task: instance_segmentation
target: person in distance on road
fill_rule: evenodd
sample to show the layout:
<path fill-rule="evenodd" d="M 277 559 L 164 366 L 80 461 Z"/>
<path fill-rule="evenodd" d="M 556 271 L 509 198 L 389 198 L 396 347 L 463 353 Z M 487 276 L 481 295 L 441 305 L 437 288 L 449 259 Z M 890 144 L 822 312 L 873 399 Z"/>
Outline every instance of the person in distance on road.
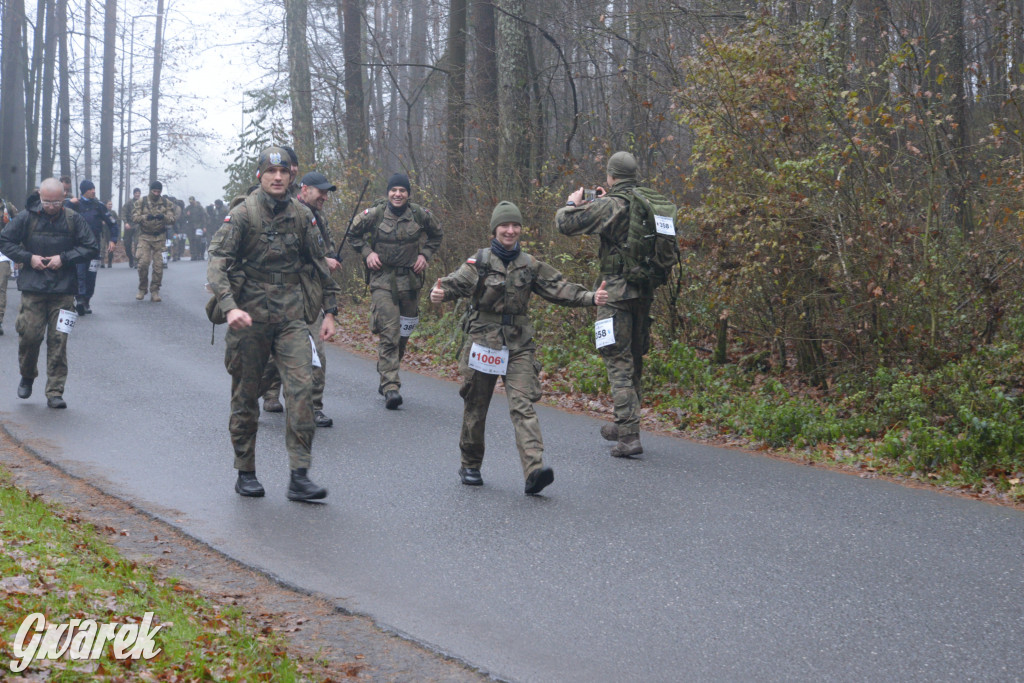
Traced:
<path fill-rule="evenodd" d="M 307 477 L 315 428 L 312 397 L 314 355 L 308 325 L 323 314 L 319 335 L 325 341 L 335 333 L 336 297 L 341 290 L 330 276 L 321 235 L 309 210 L 287 193 L 290 176 L 287 152 L 272 146 L 259 154 L 257 178 L 260 187 L 231 209 L 222 227 L 217 231 L 209 252 L 208 281 L 227 322 L 225 365 L 232 378 L 230 432 L 238 474 L 234 489 L 240 496 L 261 497 L 266 492 L 256 476 L 255 446 L 258 427 L 260 383 L 272 350 L 282 376 L 286 413 L 286 439 L 291 475 L 287 496 L 292 501 L 322 500 L 328 492 Z"/>
<path fill-rule="evenodd" d="M 163 252 L 165 248 L 169 226 L 173 225 L 176 219 L 175 207 L 169 199 L 162 196 L 163 187 L 160 181 L 155 180 L 150 183 L 148 195 L 136 202 L 132 216 L 132 221 L 136 228 L 136 260 L 139 282 L 136 300 L 144 300 L 148 286 L 152 302 L 161 302 L 160 291 L 163 273 Z M 152 263 L 152 281 L 149 275 Z"/>
<path fill-rule="evenodd" d="M 521 251 L 522 215 L 514 203 L 503 201 L 494 208 L 490 222 L 492 236 L 491 245 L 480 250 L 449 276 L 438 279 L 429 296 L 432 303 L 469 297 L 471 302 L 462 326 L 469 338 L 461 353 L 460 368 L 464 380 L 459 392 L 464 400 L 464 415 L 460 438 L 461 461 L 460 478 L 464 485 L 479 485 L 483 483 L 480 470 L 484 454 L 485 420 L 498 376 L 502 375 L 525 479 L 525 494 L 535 495 L 554 481 L 553 469 L 543 466 L 543 443 L 534 404 L 542 396 L 532 324 L 527 314 L 530 295 L 535 294 L 552 303 L 573 307 L 603 305 L 608 301 L 604 283 L 594 292 L 567 280 L 554 268 Z"/>
<path fill-rule="evenodd" d="M 82 217 L 69 208 L 64 207 L 65 191 L 61 182 L 54 177 L 43 181 L 38 192 L 28 197 L 28 206 L 0 231 L 0 251 L 22 266 L 18 279 L 18 289 L 22 292 L 21 305 L 15 327 L 20 336 L 18 354 L 21 378 L 17 391 L 19 398 L 26 399 L 31 396 L 34 380 L 38 374 L 38 357 L 40 347 L 45 335 L 47 343 L 47 406 L 56 409 L 67 408 L 63 396 L 67 375 L 67 333 L 57 329 L 60 310 L 71 311 L 78 284 L 75 265 L 88 262 L 99 257 L 99 244 L 95 235 Z"/>

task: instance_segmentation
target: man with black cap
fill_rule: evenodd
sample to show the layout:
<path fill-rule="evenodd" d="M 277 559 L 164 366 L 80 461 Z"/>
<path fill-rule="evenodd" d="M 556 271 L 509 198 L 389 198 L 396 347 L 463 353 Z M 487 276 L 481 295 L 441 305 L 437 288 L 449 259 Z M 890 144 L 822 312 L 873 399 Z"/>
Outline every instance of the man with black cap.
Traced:
<path fill-rule="evenodd" d="M 644 452 L 640 440 L 641 388 L 643 357 L 649 348 L 650 313 L 653 292 L 628 282 L 623 274 L 620 254 L 626 242 L 630 227 L 630 205 L 633 189 L 637 187 L 637 162 L 633 155 L 625 151 L 618 151 L 610 157 L 607 166 L 608 193 L 601 187 L 596 188 L 597 197 L 589 202 L 585 200 L 582 186 L 568 196 L 566 205 L 557 211 L 555 220 L 558 230 L 564 235 L 597 235 L 600 240 L 599 254 L 601 278 L 607 282 L 608 303 L 597 308 L 598 323 L 610 320 L 614 341 L 597 349 L 605 362 L 613 399 L 615 422 L 601 428 L 601 436 L 616 443 L 610 451 L 613 457 L 631 457 Z"/>
<path fill-rule="evenodd" d="M 141 199 L 141 192 L 140 188 L 134 188 L 131 199 L 127 200 L 122 208 L 121 217 L 123 222 L 122 235 L 122 241 L 130 268 L 135 268 L 135 259 L 136 231 L 133 219 L 134 209 Z"/>
<path fill-rule="evenodd" d="M 287 194 L 290 178 L 287 153 L 279 147 L 269 147 L 259 155 L 257 177 L 261 186 L 232 208 L 210 247 L 207 280 L 227 323 L 225 365 L 232 378 L 229 430 L 235 455 L 236 493 L 249 497 L 262 497 L 266 491 L 256 477 L 255 447 L 258 427 L 260 383 L 272 350 L 282 374 L 286 412 L 286 444 L 291 472 L 287 498 L 296 501 L 322 500 L 328 492 L 308 478 L 315 429 L 312 402 L 312 367 L 318 363 L 308 325 L 322 317 L 318 335 L 323 341 L 334 335 L 339 287 L 330 276 L 321 235 L 308 208 Z"/>
<path fill-rule="evenodd" d="M 163 271 L 163 253 L 166 244 L 168 227 L 174 224 L 177 216 L 176 208 L 168 198 L 162 196 L 162 182 L 155 180 L 150 183 L 150 193 L 137 203 L 133 212 L 132 219 L 137 231 L 136 261 L 138 270 L 139 284 L 136 300 L 144 300 L 148 288 L 153 302 L 161 302 L 160 290 Z M 148 276 L 152 265 L 152 279 Z"/>
<path fill-rule="evenodd" d="M 202 205 L 193 196 L 189 196 L 189 203 L 184 212 L 184 222 L 189 244 L 190 261 L 204 260 L 206 212 Z"/>
<path fill-rule="evenodd" d="M 359 215 L 352 225 L 349 239 L 352 246 L 365 260 L 371 296 L 371 324 L 373 333 L 379 335 L 378 360 L 377 368 L 380 378 L 378 392 L 385 397 L 386 409 L 395 410 L 404 402 L 399 392 L 401 384 L 398 371 L 409 337 L 418 323 L 418 299 L 428 261 L 440 246 L 444 234 L 431 211 L 409 201 L 411 190 L 409 179 L 405 174 L 395 173 L 388 181 L 386 200 L 379 201 Z"/>
<path fill-rule="evenodd" d="M 98 244 L 102 244 L 102 236 L 105 225 L 108 229 L 110 238 L 105 249 L 105 253 L 112 253 L 119 238 L 118 226 L 104 203 L 96 199 L 95 185 L 91 180 L 85 179 L 80 182 L 80 194 L 77 204 L 65 199 L 65 206 L 72 209 L 82 217 L 95 235 Z M 90 261 L 76 264 L 77 280 L 78 278 L 76 310 L 80 315 L 93 313 L 89 303 L 95 291 L 97 271 L 102 261 L 98 258 Z"/>
<path fill-rule="evenodd" d="M 305 206 L 311 211 L 322 238 L 326 263 L 332 273 L 340 268 L 340 263 L 333 256 L 337 250 L 325 217 L 321 213 L 329 192 L 336 191 L 336 187 L 321 173 L 314 171 L 303 176 L 297 198 Z M 325 386 L 326 358 L 323 340 L 319 338 L 318 332 L 323 320 L 323 313 L 310 326 L 310 332 L 315 344 L 321 365 L 313 368 L 313 396 L 314 422 L 317 427 L 327 428 L 333 426 L 333 419 L 326 416 L 323 410 L 323 395 Z M 281 406 L 279 397 L 281 385 L 281 377 L 274 358 L 268 362 L 261 385 L 266 388 L 263 394 L 264 408 Z"/>

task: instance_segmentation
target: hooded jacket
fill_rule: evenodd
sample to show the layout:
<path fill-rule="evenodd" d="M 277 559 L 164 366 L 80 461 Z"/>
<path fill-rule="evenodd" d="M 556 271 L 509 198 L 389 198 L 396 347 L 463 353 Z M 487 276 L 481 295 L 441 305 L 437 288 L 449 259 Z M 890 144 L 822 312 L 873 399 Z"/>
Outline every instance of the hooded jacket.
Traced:
<path fill-rule="evenodd" d="M 17 282 L 19 291 L 44 294 L 75 294 L 77 290 L 77 279 L 75 265 L 98 258 L 99 248 L 97 239 L 83 218 L 71 209 L 63 208 L 54 216 L 44 214 L 38 193 L 29 196 L 26 209 L 18 214 L 0 233 L 0 250 L 14 262 L 23 264 Z M 33 255 L 47 256 L 60 255 L 63 266 L 57 270 L 35 270 L 30 264 Z"/>
<path fill-rule="evenodd" d="M 104 224 L 109 229 L 110 241 L 117 243 L 120 233 L 116 222 L 105 205 L 97 199 L 90 199 L 84 196 L 79 198 L 77 205 L 72 205 L 66 202 L 64 207 L 71 208 L 83 218 L 95 234 L 99 243 L 101 239 Z"/>

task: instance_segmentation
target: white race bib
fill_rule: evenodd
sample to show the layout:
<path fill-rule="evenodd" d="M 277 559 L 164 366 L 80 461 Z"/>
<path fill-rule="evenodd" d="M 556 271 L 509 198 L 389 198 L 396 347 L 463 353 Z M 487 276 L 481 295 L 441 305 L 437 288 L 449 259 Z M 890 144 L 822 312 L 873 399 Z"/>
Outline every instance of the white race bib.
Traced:
<path fill-rule="evenodd" d="M 598 349 L 615 343 L 614 326 L 614 318 L 606 318 L 595 322 L 595 344 Z"/>
<path fill-rule="evenodd" d="M 89 266 L 88 268 L 89 272 L 97 272 L 102 261 L 98 259 L 94 259 L 89 262 Z"/>
<path fill-rule="evenodd" d="M 59 309 L 59 311 L 56 326 L 56 330 L 69 335 L 73 330 L 78 317 L 77 312 L 63 309 Z"/>
<path fill-rule="evenodd" d="M 508 361 L 509 355 L 507 347 L 497 350 L 490 349 L 474 342 L 471 346 L 468 365 L 472 369 L 488 374 L 505 376 L 507 373 Z"/>
<path fill-rule="evenodd" d="M 197 236 L 203 236 L 204 234 L 203 230 L 201 229 L 196 229 L 195 234 Z"/>
<path fill-rule="evenodd" d="M 321 368 L 322 364 L 317 351 L 312 335 L 309 335 L 309 339 L 311 344 L 312 356 L 312 367 L 317 368 Z"/>
<path fill-rule="evenodd" d="M 419 317 L 410 317 L 400 316 L 400 337 L 410 337 L 417 326 L 419 321 Z"/>
<path fill-rule="evenodd" d="M 173 243 L 174 242 L 170 239 L 166 239 L 165 242 L 165 247 L 171 247 Z"/>
<path fill-rule="evenodd" d="M 676 234 L 674 226 L 674 221 L 672 217 L 670 217 L 655 215 L 655 221 L 656 233 L 674 237 Z"/>

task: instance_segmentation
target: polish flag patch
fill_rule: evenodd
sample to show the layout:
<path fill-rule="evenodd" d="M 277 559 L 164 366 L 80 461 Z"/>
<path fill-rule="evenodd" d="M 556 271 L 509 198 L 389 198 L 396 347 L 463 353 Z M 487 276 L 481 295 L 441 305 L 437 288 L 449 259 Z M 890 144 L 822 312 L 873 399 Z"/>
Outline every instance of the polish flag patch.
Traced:
<path fill-rule="evenodd" d="M 224 223 L 228 223 L 231 221 L 231 217 L 229 213 L 224 219 Z"/>

